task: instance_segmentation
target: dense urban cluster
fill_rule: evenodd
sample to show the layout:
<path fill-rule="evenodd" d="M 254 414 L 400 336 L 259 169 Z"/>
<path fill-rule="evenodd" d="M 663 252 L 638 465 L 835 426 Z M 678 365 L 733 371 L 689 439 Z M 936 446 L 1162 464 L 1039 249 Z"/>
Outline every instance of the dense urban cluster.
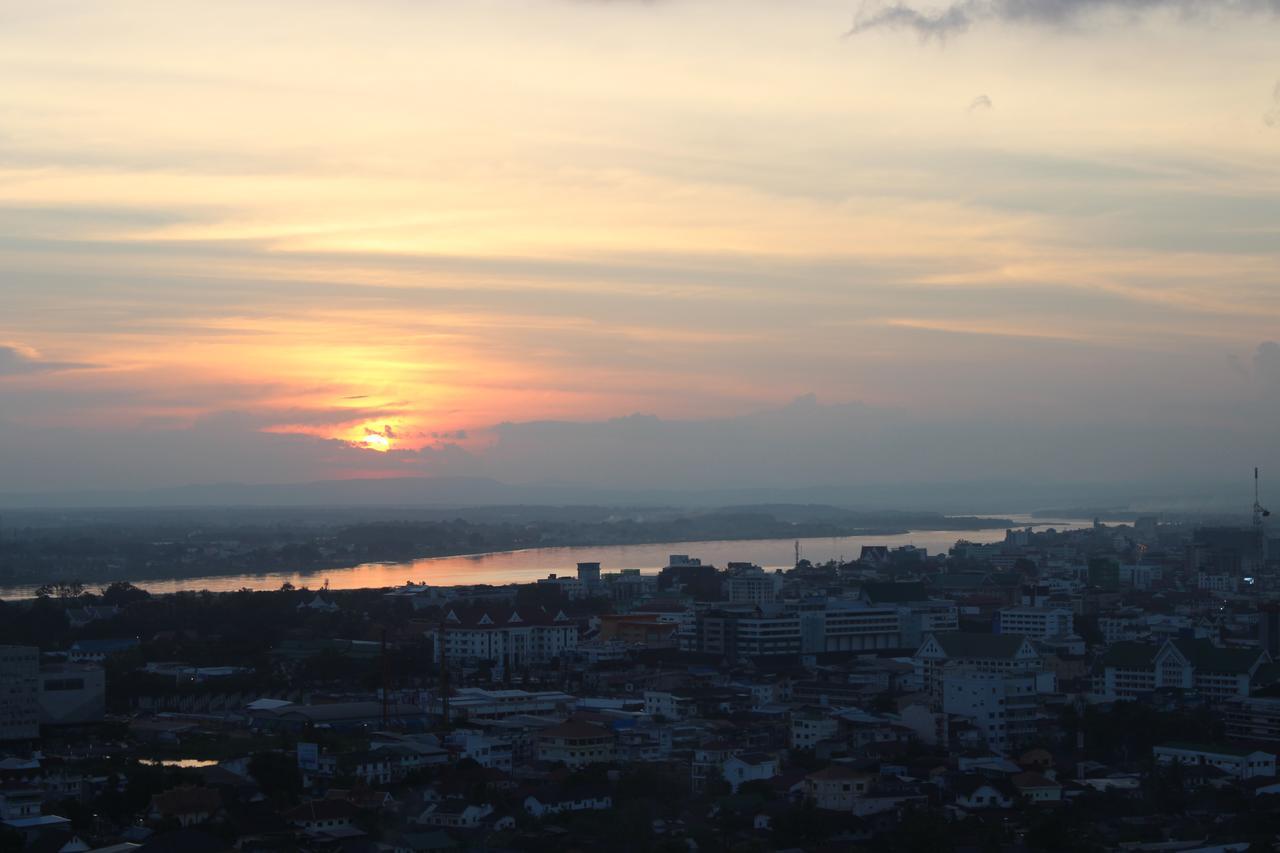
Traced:
<path fill-rule="evenodd" d="M 773 570 L 742 562 L 719 567 L 676 554 L 658 572 L 614 571 L 593 562 L 522 586 L 439 587 L 416 583 L 384 590 L 150 594 L 122 582 L 94 593 L 66 583 L 0 609 L 0 849 L 59 851 L 490 851 L 1043 850 L 1235 851 L 1271 849 L 1280 838 L 1280 553 L 1261 526 L 1200 527 L 1143 520 L 1065 531 L 1012 530 L 996 544 L 957 543 L 947 554 L 868 546 L 854 561 Z"/>

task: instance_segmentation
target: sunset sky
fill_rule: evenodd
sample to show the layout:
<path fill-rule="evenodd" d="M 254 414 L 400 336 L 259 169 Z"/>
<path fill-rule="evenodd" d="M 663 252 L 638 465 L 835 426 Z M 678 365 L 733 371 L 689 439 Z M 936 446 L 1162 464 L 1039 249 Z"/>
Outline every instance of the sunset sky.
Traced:
<path fill-rule="evenodd" d="M 483 475 L 520 483 L 548 479 L 616 486 L 774 485 L 791 480 L 977 480 L 989 473 L 1058 480 L 1215 480 L 1271 463 L 1280 477 L 1280 108 L 1280 0 L 964 0 L 900 5 L 852 0 L 369 0 L 365 2 L 0 2 L 0 492 L 407 475 Z"/>

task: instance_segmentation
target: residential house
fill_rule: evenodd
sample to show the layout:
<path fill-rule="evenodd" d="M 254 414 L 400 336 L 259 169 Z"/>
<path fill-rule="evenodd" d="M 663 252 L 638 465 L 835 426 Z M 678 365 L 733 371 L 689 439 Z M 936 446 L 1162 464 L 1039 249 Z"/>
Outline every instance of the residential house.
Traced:
<path fill-rule="evenodd" d="M 148 821 L 157 822 L 175 820 L 184 828 L 210 821 L 219 816 L 222 810 L 222 796 L 216 789 L 204 787 L 185 786 L 168 790 L 152 796 L 147 812 Z"/>
<path fill-rule="evenodd" d="M 804 778 L 803 787 L 805 799 L 820 809 L 849 813 L 854 810 L 855 800 L 869 792 L 876 777 L 873 774 L 844 765 L 832 765 L 824 769 L 810 774 Z"/>
<path fill-rule="evenodd" d="M 770 779 L 780 774 L 780 762 L 776 756 L 763 753 L 745 753 L 728 758 L 722 766 L 723 776 L 735 794 L 743 784 L 752 781 L 761 781 Z"/>

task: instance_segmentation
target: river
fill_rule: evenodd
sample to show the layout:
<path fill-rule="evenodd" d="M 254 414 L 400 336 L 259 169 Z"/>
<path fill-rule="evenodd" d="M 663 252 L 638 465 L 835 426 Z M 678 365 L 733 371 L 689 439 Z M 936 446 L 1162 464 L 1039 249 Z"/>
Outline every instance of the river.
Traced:
<path fill-rule="evenodd" d="M 169 593 L 188 590 L 233 591 L 243 588 L 258 590 L 278 589 L 286 582 L 298 587 L 351 589 L 399 586 L 410 580 L 437 586 L 531 582 L 552 573 L 574 574 L 577 562 L 600 562 L 604 572 L 635 568 L 647 573 L 659 571 L 673 554 L 685 554 L 721 568 L 729 561 L 753 562 L 768 568 L 790 568 L 794 562 L 795 539 L 769 539 L 655 543 L 651 544 L 541 548 L 420 559 L 406 562 L 376 563 L 307 572 L 243 574 L 137 581 L 137 585 L 154 593 Z M 959 538 L 983 544 L 1004 539 L 1004 527 L 980 530 L 915 530 L 895 535 L 871 535 L 799 540 L 801 557 L 819 563 L 834 559 L 856 559 L 864 545 L 913 546 L 927 549 L 930 554 L 947 551 Z M 1086 521 L 1046 521 L 1023 515 L 1005 515 L 1019 526 L 1068 530 L 1089 526 Z M 34 597 L 35 585 L 0 587 L 0 599 Z"/>

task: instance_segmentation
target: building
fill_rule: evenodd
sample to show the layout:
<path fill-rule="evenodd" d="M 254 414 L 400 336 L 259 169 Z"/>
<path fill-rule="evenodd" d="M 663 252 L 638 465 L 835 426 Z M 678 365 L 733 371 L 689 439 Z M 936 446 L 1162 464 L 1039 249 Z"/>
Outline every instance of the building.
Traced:
<path fill-rule="evenodd" d="M 561 611 L 551 611 L 541 608 L 503 608 L 482 606 L 472 608 L 452 607 L 446 612 L 444 624 L 434 630 L 434 657 L 439 662 L 442 649 L 450 662 L 468 664 L 489 661 L 511 668 L 547 662 L 578 645 L 578 626 Z"/>
<path fill-rule="evenodd" d="M 949 667 L 962 667 L 979 672 L 1010 673 L 1036 672 L 1042 669 L 1042 659 L 1029 640 L 1023 636 L 1008 634 L 987 634 L 968 632 L 930 633 L 915 654 L 914 658 L 921 670 L 925 690 L 931 693 L 938 703 L 942 698 L 942 672 Z"/>
<path fill-rule="evenodd" d="M 537 735 L 537 755 L 539 760 L 550 762 L 562 762 L 568 767 L 574 769 L 597 763 L 609 763 L 615 759 L 615 736 L 612 731 L 594 724 L 576 720 L 572 720 L 544 730 Z"/>
<path fill-rule="evenodd" d="M 1274 754 L 1261 751 L 1223 746 L 1212 746 L 1182 743 L 1171 743 L 1153 747 L 1153 756 L 1158 763 L 1166 765 L 1173 764 L 1214 767 L 1240 780 L 1258 777 L 1276 777 L 1276 758 Z"/>
<path fill-rule="evenodd" d="M 451 719 L 484 720 L 498 720 L 520 715 L 550 714 L 570 711 L 575 707 L 576 697 L 560 691 L 492 690 L 470 687 L 457 689 L 449 698 Z M 442 701 L 438 699 L 433 703 L 433 710 L 441 710 Z"/>
<path fill-rule="evenodd" d="M 1058 608 L 1020 607 L 1013 607 L 999 610 L 998 633 L 1023 635 L 1035 640 L 1046 640 L 1052 638 L 1064 638 L 1074 635 L 1073 615 L 1070 610 Z"/>
<path fill-rule="evenodd" d="M 94 639 L 80 640 L 71 644 L 68 650 L 68 660 L 77 663 L 100 663 L 113 656 L 126 653 L 135 649 L 140 645 L 139 640 L 135 638 L 113 638 L 109 639 Z"/>
<path fill-rule="evenodd" d="M 784 579 L 781 572 L 766 572 L 762 567 L 748 563 L 730 562 L 727 566 L 727 577 L 724 584 L 728 601 L 732 604 L 761 604 L 775 601 L 782 588 Z"/>
<path fill-rule="evenodd" d="M 558 793 L 542 792 L 528 795 L 523 802 L 524 811 L 533 817 L 539 818 L 578 811 L 609 811 L 613 805 L 612 796 L 606 791 L 583 791 L 568 793 Z"/>
<path fill-rule="evenodd" d="M 730 660 L 738 660 L 746 657 L 799 654 L 801 649 L 800 620 L 799 615 L 785 614 L 771 608 L 768 614 L 758 606 L 752 607 L 712 609 L 697 617 L 697 651 L 720 655 Z"/>
<path fill-rule="evenodd" d="M 326 835 L 340 837 L 363 834 L 353 823 L 360 812 L 350 801 L 339 799 L 322 799 L 306 802 L 284 813 L 282 817 L 291 824 L 309 835 Z"/>
<path fill-rule="evenodd" d="M 168 790 L 152 796 L 147 812 L 147 819 L 154 823 L 173 820 L 183 827 L 187 827 L 209 822 L 219 815 L 222 809 L 222 797 L 218 790 L 208 787 L 184 786 Z"/>
<path fill-rule="evenodd" d="M 959 716 L 969 721 L 981 732 L 992 749 L 1004 752 L 1033 740 L 1036 734 L 1041 703 L 1035 674 L 1023 672 L 998 672 L 980 671 L 963 667 L 955 667 L 944 670 L 942 708 L 945 714 Z"/>
<path fill-rule="evenodd" d="M 39 703 L 41 723 L 47 725 L 75 725 L 101 721 L 105 712 L 105 672 L 100 666 L 89 664 L 56 664 L 43 666 L 39 669 Z"/>
<path fill-rule="evenodd" d="M 415 821 L 423 825 L 463 829 L 473 829 L 481 825 L 494 811 L 493 806 L 489 804 L 473 804 L 462 798 L 454 798 L 441 802 L 428 805 Z"/>
<path fill-rule="evenodd" d="M 1222 714 L 1225 721 L 1226 734 L 1229 739 L 1251 742 L 1260 741 L 1280 742 L 1280 698 L 1248 697 L 1236 697 L 1225 702 L 1222 707 Z"/>
<path fill-rule="evenodd" d="M 811 774 L 805 777 L 803 782 L 804 798 L 818 809 L 851 813 L 854 809 L 858 798 L 866 795 L 871 789 L 876 777 L 872 774 L 846 766 L 836 764 Z"/>
<path fill-rule="evenodd" d="M 39 648 L 23 646 L 0 646 L 0 741 L 31 740 L 39 737 L 40 713 L 39 690 Z"/>
<path fill-rule="evenodd" d="M 1224 701 L 1231 698 L 1249 696 L 1253 676 L 1263 664 L 1272 662 L 1264 650 L 1253 648 L 1222 648 L 1207 640 L 1178 639 L 1167 641 L 1160 646 L 1138 643 L 1117 643 L 1106 651 L 1094 676 L 1094 692 L 1107 699 L 1133 699 L 1158 689 L 1171 688 L 1197 692 L 1212 701 Z"/>
<path fill-rule="evenodd" d="M 601 564 L 597 562 L 578 562 L 577 567 L 577 578 L 583 590 L 583 594 L 589 596 L 593 594 L 599 589 L 601 580 Z"/>
<path fill-rule="evenodd" d="M 652 717 L 660 717 L 667 720 L 681 720 L 691 718 L 697 714 L 697 704 L 696 697 L 691 693 L 684 691 L 644 691 L 644 707 L 646 715 Z"/>
<path fill-rule="evenodd" d="M 1024 772 L 1013 775 L 1010 781 L 1014 787 L 1025 801 L 1034 804 L 1056 803 L 1061 802 L 1063 786 L 1057 782 L 1037 772 Z"/>
<path fill-rule="evenodd" d="M 792 711 L 790 717 L 789 745 L 792 749 L 805 750 L 813 750 L 820 742 L 835 738 L 839 732 L 839 721 L 829 714 L 827 709 L 812 706 L 798 708 Z"/>
<path fill-rule="evenodd" d="M 741 746 L 725 741 L 714 741 L 702 745 L 693 751 L 691 766 L 691 789 L 694 794 L 701 794 L 707 791 L 710 784 L 723 779 L 724 761 L 745 751 Z"/>
<path fill-rule="evenodd" d="M 839 599 L 825 599 L 820 608 L 812 607 L 809 601 L 798 605 L 801 617 L 802 651 L 806 653 L 871 650 L 897 648 L 901 646 L 899 608 L 892 606 L 872 606 L 859 601 Z"/>
<path fill-rule="evenodd" d="M 680 626 L 678 622 L 663 618 L 659 613 L 632 613 L 630 614 L 605 614 L 600 616 L 599 639 L 604 642 L 616 641 L 630 647 L 659 648 L 675 648 L 678 644 L 677 636 Z"/>
<path fill-rule="evenodd" d="M 967 774 L 955 780 L 952 784 L 957 806 L 966 810 L 1007 809 L 1012 808 L 1019 796 L 1015 787 L 1006 779 L 988 778 L 984 776 Z"/>
<path fill-rule="evenodd" d="M 780 762 L 776 756 L 763 753 L 744 753 L 730 757 L 725 761 L 722 767 L 724 778 L 735 794 L 742 785 L 752 781 L 765 781 L 780 774 Z"/>
<path fill-rule="evenodd" d="M 338 731 L 349 730 L 362 730 L 373 727 L 386 728 L 386 724 L 408 727 L 424 727 L 428 720 L 429 714 L 417 705 L 395 702 L 385 707 L 378 701 L 367 701 L 304 705 L 291 703 L 263 705 L 248 710 L 252 726 L 261 728 L 302 730 L 315 726 L 320 726 Z"/>

